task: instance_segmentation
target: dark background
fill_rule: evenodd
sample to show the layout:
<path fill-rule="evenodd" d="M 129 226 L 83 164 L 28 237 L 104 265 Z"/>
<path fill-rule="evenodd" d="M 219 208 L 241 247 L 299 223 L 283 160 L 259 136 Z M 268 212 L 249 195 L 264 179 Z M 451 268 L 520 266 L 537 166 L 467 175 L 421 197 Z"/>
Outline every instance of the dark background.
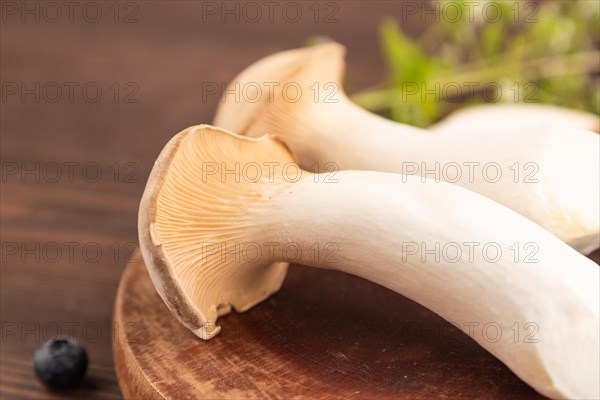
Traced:
<path fill-rule="evenodd" d="M 66 395 L 71 397 L 120 398 L 111 352 L 111 322 L 114 300 L 120 277 L 127 260 L 137 242 L 136 223 L 138 203 L 155 157 L 171 136 L 190 125 L 211 122 L 219 97 L 214 94 L 202 99 L 203 82 L 226 83 L 249 64 L 270 53 L 300 46 L 312 35 L 327 35 L 348 46 L 348 85 L 353 91 L 380 81 L 385 71 L 378 47 L 378 27 L 383 16 L 402 16 L 399 1 L 339 1 L 335 3 L 298 0 L 283 13 L 284 1 L 274 11 L 271 23 L 267 7 L 261 7 L 262 17 L 254 23 L 255 11 L 239 2 L 226 2 L 238 14 L 220 15 L 221 2 L 177 1 L 173 2 L 145 1 L 122 2 L 115 7 L 114 1 L 81 2 L 70 16 L 68 7 L 61 7 L 62 17 L 42 2 L 2 2 L 1 38 L 1 153 L 2 165 L 1 216 L 2 265 L 1 270 L 1 317 L 2 321 L 0 395 L 4 398 L 36 398 L 61 397 L 47 392 L 33 377 L 30 358 L 34 349 L 56 334 L 75 335 L 88 348 L 91 364 L 84 387 Z M 417 33 L 421 26 L 417 20 L 409 30 Z M 296 23 L 295 10 L 300 9 L 303 14 Z M 93 23 L 98 8 L 103 14 Z M 57 101 L 56 85 L 62 89 Z M 218 14 L 208 14 L 215 6 Z M 23 14 L 24 7 L 33 12 Z"/>
<path fill-rule="evenodd" d="M 47 392 L 33 377 L 30 358 L 35 347 L 57 334 L 76 336 L 88 348 L 91 364 L 83 387 L 63 395 L 68 397 L 121 398 L 115 375 L 111 351 L 112 308 L 121 273 L 137 242 L 136 224 L 138 203 L 155 157 L 170 137 L 188 126 L 211 122 L 220 96 L 212 94 L 203 99 L 203 82 L 226 83 L 249 64 L 270 53 L 300 46 L 312 35 L 328 35 L 348 47 L 347 84 L 350 92 L 378 83 L 386 74 L 378 45 L 378 26 L 385 16 L 397 17 L 404 30 L 416 36 L 426 27 L 419 17 L 406 18 L 401 1 L 297 1 L 284 12 L 285 2 L 278 2 L 270 22 L 268 8 L 259 0 L 262 15 L 254 23 L 255 9 L 243 9 L 244 2 L 225 2 L 235 13 L 221 16 L 223 2 L 178 1 L 80 2 L 69 16 L 69 8 L 60 6 L 61 16 L 43 2 L 2 2 L 1 38 L 1 145 L 2 175 L 1 196 L 1 348 L 0 395 L 4 398 L 45 398 L 62 396 Z M 23 14 L 23 6 L 32 12 Z M 58 100 L 56 88 L 62 89 Z M 298 8 L 303 14 L 296 18 Z"/>

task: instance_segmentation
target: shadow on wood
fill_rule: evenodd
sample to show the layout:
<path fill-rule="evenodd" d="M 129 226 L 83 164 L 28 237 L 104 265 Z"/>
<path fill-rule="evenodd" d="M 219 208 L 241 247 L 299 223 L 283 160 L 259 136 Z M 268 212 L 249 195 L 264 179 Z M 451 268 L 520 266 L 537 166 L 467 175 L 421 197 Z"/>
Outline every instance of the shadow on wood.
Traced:
<path fill-rule="evenodd" d="M 444 398 L 513 399 L 543 398 L 516 377 L 511 371 L 458 329 L 421 306 L 387 289 L 344 273 L 292 266 L 279 293 L 245 313 L 233 313 L 219 320 L 223 331 L 207 343 L 199 339 L 180 324 L 169 312 L 154 289 L 139 252 L 123 275 L 116 302 L 113 346 L 119 383 L 126 398 L 212 398 L 318 398 L 339 399 L 357 398 L 440 399 Z"/>

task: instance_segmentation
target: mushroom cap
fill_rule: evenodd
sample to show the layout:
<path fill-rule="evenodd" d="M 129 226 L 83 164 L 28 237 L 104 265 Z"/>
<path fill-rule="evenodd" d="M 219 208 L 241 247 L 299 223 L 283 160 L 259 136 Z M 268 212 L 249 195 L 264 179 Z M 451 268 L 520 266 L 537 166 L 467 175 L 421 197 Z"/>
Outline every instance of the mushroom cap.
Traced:
<path fill-rule="evenodd" d="M 217 318 L 231 311 L 232 306 L 238 311 L 245 311 L 266 298 L 279 289 L 287 271 L 287 263 L 277 262 L 257 252 L 257 246 L 245 246 L 249 243 L 259 244 L 273 226 L 267 223 L 271 214 L 270 202 L 275 196 L 289 164 L 296 162 L 283 143 L 269 136 L 256 139 L 242 137 L 221 129 L 205 125 L 199 125 L 185 130 L 174 136 L 161 152 L 152 170 L 139 208 L 138 231 L 141 251 L 155 287 L 165 303 L 178 320 L 198 336 L 207 341 L 221 330 L 215 323 Z"/>
<path fill-rule="evenodd" d="M 345 47 L 335 41 L 322 44 L 279 52 L 263 58 L 252 64 L 235 77 L 227 88 L 228 93 L 242 91 L 246 98 L 254 101 L 221 101 L 217 110 L 214 120 L 214 125 L 245 135 L 252 131 L 251 136 L 264 133 L 254 123 L 265 118 L 266 112 L 272 112 L 273 105 L 297 107 L 296 100 L 290 101 L 282 98 L 281 90 L 287 85 L 299 86 L 302 91 L 299 101 L 310 101 L 315 98 L 310 86 L 316 83 L 334 83 L 340 85 L 345 71 Z M 270 96 L 269 85 L 278 84 L 272 88 L 275 99 Z M 318 92 L 325 92 L 322 87 Z"/>
<path fill-rule="evenodd" d="M 215 125 L 249 136 L 262 135 L 266 130 L 279 129 L 275 134 L 284 134 L 286 125 L 298 126 L 303 119 L 288 125 L 286 120 L 297 114 L 302 114 L 304 109 L 298 107 L 300 102 L 315 103 L 314 98 L 316 89 L 322 95 L 332 94 L 322 86 L 331 83 L 339 85 L 338 96 L 345 96 L 341 87 L 346 66 L 344 61 L 346 50 L 344 46 L 335 42 L 328 42 L 322 44 L 279 52 L 265 57 L 250 65 L 231 81 L 227 89 L 229 93 L 243 93 L 244 97 L 239 101 L 220 101 L 214 120 Z M 478 132 L 487 133 L 527 126 L 539 125 L 572 127 L 600 132 L 600 118 L 595 114 L 553 105 L 526 103 L 516 104 L 486 104 L 463 108 L 451 114 L 427 129 L 438 133 L 464 132 Z M 282 99 L 281 90 L 287 84 L 299 85 L 302 89 L 302 97 L 299 102 Z M 270 96 L 268 85 L 279 84 L 274 87 L 275 99 Z M 494 125 L 490 126 L 489 120 L 494 120 Z M 319 84 L 318 90 L 312 85 Z"/>

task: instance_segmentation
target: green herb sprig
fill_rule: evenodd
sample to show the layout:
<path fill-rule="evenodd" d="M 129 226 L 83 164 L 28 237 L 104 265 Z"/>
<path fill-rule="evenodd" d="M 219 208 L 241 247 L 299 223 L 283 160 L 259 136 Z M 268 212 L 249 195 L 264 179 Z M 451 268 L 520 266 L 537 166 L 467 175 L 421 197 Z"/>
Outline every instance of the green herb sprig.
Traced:
<path fill-rule="evenodd" d="M 352 96 L 359 105 L 397 121 L 419 126 L 430 125 L 456 109 L 473 104 L 497 102 L 549 103 L 599 113 L 600 105 L 600 54 L 598 47 L 600 40 L 600 7 L 596 0 L 531 3 L 533 13 L 521 13 L 521 18 L 515 22 L 514 1 L 490 1 L 502 11 L 495 20 L 485 18 L 474 21 L 466 0 L 451 0 L 463 10 L 461 19 L 444 18 L 430 24 L 416 40 L 406 35 L 394 19 L 386 19 L 381 26 L 381 47 L 390 74 L 383 84 Z"/>

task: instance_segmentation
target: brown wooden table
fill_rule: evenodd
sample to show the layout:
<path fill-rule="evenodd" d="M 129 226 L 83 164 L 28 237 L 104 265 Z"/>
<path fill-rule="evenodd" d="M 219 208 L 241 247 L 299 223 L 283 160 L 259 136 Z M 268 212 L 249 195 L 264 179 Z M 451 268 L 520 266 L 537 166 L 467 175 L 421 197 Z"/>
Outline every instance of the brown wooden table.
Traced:
<path fill-rule="evenodd" d="M 163 1 L 136 1 L 117 4 L 111 1 L 81 2 L 72 11 L 62 5 L 60 10 L 35 2 L 2 2 L 0 73 L 2 82 L 1 135 L 2 184 L 1 189 L 1 320 L 0 397 L 5 398 L 120 398 L 111 351 L 112 311 L 121 273 L 136 244 L 136 208 L 155 156 L 171 136 L 187 126 L 211 121 L 219 97 L 215 94 L 203 96 L 203 82 L 226 83 L 251 62 L 272 52 L 301 45 L 310 35 L 328 35 L 348 46 L 348 84 L 351 91 L 379 82 L 385 70 L 377 46 L 378 23 L 388 14 L 403 19 L 398 1 L 347 1 L 317 5 L 319 12 L 315 19 L 315 2 L 297 1 L 303 15 L 296 24 L 292 9 L 283 14 L 283 4 L 274 11 L 272 24 L 265 8 L 257 23 L 251 9 L 240 10 L 238 23 L 233 15 L 219 16 L 221 2 Z M 32 375 L 31 354 L 42 342 L 58 334 L 75 336 L 87 347 L 91 361 L 88 375 L 81 388 L 65 393 L 49 393 Z M 403 26 L 415 35 L 424 27 L 413 18 Z M 242 7 L 243 3 L 229 2 L 230 7 Z"/>

